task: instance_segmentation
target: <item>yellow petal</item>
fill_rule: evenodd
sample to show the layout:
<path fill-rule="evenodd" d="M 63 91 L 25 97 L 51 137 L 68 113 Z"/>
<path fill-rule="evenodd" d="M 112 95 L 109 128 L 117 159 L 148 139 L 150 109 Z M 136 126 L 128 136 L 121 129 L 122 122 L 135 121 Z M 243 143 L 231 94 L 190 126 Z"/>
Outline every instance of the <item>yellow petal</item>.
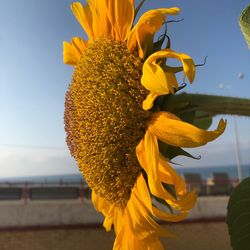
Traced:
<path fill-rule="evenodd" d="M 164 200 L 174 208 L 184 212 L 190 210 L 194 205 L 196 201 L 196 196 L 195 192 L 191 192 L 186 194 L 182 196 L 177 199 L 168 192 L 165 189 L 162 185 L 159 175 L 159 152 L 157 139 L 154 135 L 147 131 L 143 139 L 136 149 L 137 157 L 141 165 L 147 173 L 148 178 L 148 182 L 151 193 L 155 196 Z"/>
<path fill-rule="evenodd" d="M 130 50 L 134 50 L 137 46 L 138 47 L 139 58 L 144 58 L 145 54 L 145 47 L 147 47 L 146 41 L 153 41 L 153 37 L 154 33 L 158 31 L 161 27 L 163 24 L 166 15 L 176 15 L 179 13 L 180 9 L 175 7 L 171 8 L 165 8 L 153 10 L 151 10 L 143 14 L 140 18 L 138 22 L 132 30 L 129 35 L 127 45 Z"/>
<path fill-rule="evenodd" d="M 195 147 L 203 145 L 215 139 L 223 133 L 225 129 L 226 125 L 226 121 L 221 119 L 217 127 L 214 131 L 209 131 L 203 130 L 192 125 L 188 123 L 181 121 L 177 118 L 173 117 L 173 114 L 166 112 L 160 112 L 152 114 L 151 119 L 149 123 L 148 130 L 153 134 L 160 140 L 170 145 L 181 147 Z"/>
<path fill-rule="evenodd" d="M 105 231 L 110 231 L 113 223 L 114 223 L 114 212 L 115 208 L 114 206 L 110 206 L 108 211 L 105 216 L 104 222 L 103 223 L 103 227 L 107 230 Z"/>
<path fill-rule="evenodd" d="M 78 62 L 85 49 L 87 48 L 87 42 L 82 39 L 78 37 L 74 37 L 71 43 L 67 42 L 63 42 L 63 61 L 65 64 L 69 64 L 75 66 Z"/>
<path fill-rule="evenodd" d="M 159 240 L 160 239 L 156 238 L 152 241 L 148 242 L 148 241 L 141 240 L 136 237 L 130 229 L 128 225 L 126 224 L 119 233 L 116 238 L 114 243 L 113 250 L 164 250 L 163 246 Z"/>
<path fill-rule="evenodd" d="M 103 225 L 107 232 L 111 230 L 111 227 L 114 222 L 115 210 L 115 206 L 113 205 L 108 204 L 105 200 L 98 195 L 92 190 L 92 202 L 94 206 L 97 211 L 102 213 L 105 218 L 104 219 Z"/>
<path fill-rule="evenodd" d="M 156 61 L 151 60 L 151 55 L 145 62 L 143 65 L 143 69 L 142 70 L 143 72 L 141 80 L 141 84 L 148 90 L 154 93 L 159 95 L 162 94 L 168 94 L 170 91 L 171 93 L 169 83 L 166 78 L 166 75 L 160 65 L 157 64 Z M 169 81 L 171 80 L 173 79 L 169 79 Z"/>
<path fill-rule="evenodd" d="M 146 110 L 152 108 L 154 100 L 160 95 L 165 95 L 171 93 L 173 94 L 178 86 L 178 84 L 175 75 L 171 73 L 165 72 L 163 70 L 161 66 L 156 63 L 156 61 L 148 60 L 152 57 L 149 57 L 145 62 L 143 65 L 143 72 L 141 80 L 141 84 L 148 90 L 150 91 L 150 92 L 146 99 L 144 100 L 143 105 L 143 109 Z"/>
<path fill-rule="evenodd" d="M 127 38 L 131 29 L 134 17 L 134 1 L 128 0 L 116 0 L 114 1 L 110 1 L 109 10 L 108 14 L 113 28 L 114 28 L 116 40 L 121 41 L 125 41 Z"/>
<path fill-rule="evenodd" d="M 174 235 L 168 231 L 159 226 L 149 214 L 147 209 L 145 205 L 141 200 L 141 199 L 136 196 L 132 194 L 130 199 L 125 210 L 125 219 L 128 223 L 129 227 L 132 232 L 138 239 L 150 242 L 151 241 L 153 241 L 160 236 L 168 237 L 172 237 L 176 236 Z M 135 187 L 135 189 L 136 189 L 140 187 Z"/>
<path fill-rule="evenodd" d="M 112 205 L 111 205 L 104 199 L 98 195 L 92 190 L 92 202 L 95 208 L 98 212 L 102 212 L 104 215 L 105 216 L 110 212 L 110 208 L 114 206 Z"/>
<path fill-rule="evenodd" d="M 169 184 L 169 181 L 170 177 L 173 183 L 172 183 L 175 187 L 175 189 L 178 195 L 182 195 L 186 194 L 186 185 L 184 179 L 168 164 L 166 159 L 161 155 L 160 154 L 159 161 L 159 177 L 162 183 L 163 182 Z"/>
<path fill-rule="evenodd" d="M 103 36 L 112 38 L 115 40 L 122 41 L 126 40 L 131 28 L 134 16 L 134 12 L 133 1 L 129 0 L 122 0 L 124 1 L 116 0 L 88 0 L 88 6 L 89 6 L 92 19 L 91 24 L 93 36 L 95 39 Z"/>
<path fill-rule="evenodd" d="M 94 190 L 92 190 L 92 202 L 95 208 L 98 212 L 104 212 L 106 214 L 108 209 L 107 206 L 106 201 L 94 192 Z"/>
<path fill-rule="evenodd" d="M 109 37 L 111 37 L 112 30 L 112 26 L 108 18 L 108 13 L 110 12 L 109 3 L 113 1 L 109 0 L 101 0 L 103 1 L 97 0 L 88 0 L 88 2 L 92 15 L 92 19 L 93 19 L 92 23 L 92 27 L 95 38 L 99 38 L 104 36 Z"/>
<path fill-rule="evenodd" d="M 130 249 L 128 248 L 130 247 L 126 246 L 130 241 L 130 240 L 125 232 L 125 228 L 123 227 L 117 234 L 113 247 L 113 250 L 121 250 Z"/>
<path fill-rule="evenodd" d="M 142 107 L 144 110 L 148 110 L 152 108 L 153 107 L 153 103 L 154 101 L 158 96 L 157 94 L 153 93 L 150 92 L 147 96 L 145 100 L 143 102 Z"/>
<path fill-rule="evenodd" d="M 182 220 L 187 217 L 188 213 L 185 212 L 183 213 L 178 214 L 168 213 L 164 211 L 162 211 L 152 205 L 152 202 L 149 193 L 148 189 L 143 176 L 141 175 L 140 175 L 137 180 L 137 183 L 138 187 L 134 192 L 134 194 L 142 200 L 145 205 L 149 210 L 153 216 L 158 218 L 164 220 L 172 222 L 177 222 Z"/>
<path fill-rule="evenodd" d="M 195 73 L 195 66 L 192 59 L 188 55 L 181 53 L 177 53 L 169 49 L 167 49 L 156 52 L 147 58 L 147 59 L 143 65 L 141 83 L 146 89 L 150 91 L 150 93 L 143 105 L 143 109 L 146 110 L 150 109 L 153 105 L 153 101 L 160 95 L 165 95 L 170 93 L 174 94 L 175 90 L 179 87 L 174 73 L 166 71 L 158 64 L 157 65 L 157 60 L 161 58 L 174 58 L 180 60 L 183 66 L 184 74 L 184 78 L 186 75 L 191 83 L 194 79 Z"/>
<path fill-rule="evenodd" d="M 191 84 L 193 82 L 195 75 L 195 65 L 191 57 L 183 53 L 178 53 L 170 49 L 165 49 L 157 52 L 156 52 L 150 56 L 150 60 L 153 61 L 154 61 L 161 58 L 171 58 L 179 60 L 182 64 L 184 73 L 184 77 L 187 76 Z"/>
<path fill-rule="evenodd" d="M 114 226 L 115 234 L 117 235 L 122 229 L 124 225 L 124 209 L 116 208 L 114 211 Z"/>
<path fill-rule="evenodd" d="M 71 8 L 73 13 L 83 29 L 84 29 L 90 40 L 93 40 L 95 37 L 93 30 L 93 19 L 91 11 L 89 5 L 81 6 L 83 5 L 79 2 L 76 2 L 71 4 Z"/>

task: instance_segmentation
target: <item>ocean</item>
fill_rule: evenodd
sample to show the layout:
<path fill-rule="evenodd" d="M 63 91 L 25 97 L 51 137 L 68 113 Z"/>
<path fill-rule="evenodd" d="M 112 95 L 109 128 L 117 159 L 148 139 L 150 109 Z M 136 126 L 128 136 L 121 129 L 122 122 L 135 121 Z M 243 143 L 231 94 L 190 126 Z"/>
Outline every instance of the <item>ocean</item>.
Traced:
<path fill-rule="evenodd" d="M 79 183 L 84 182 L 84 178 L 79 174 L 68 174 L 68 175 L 34 176 L 15 177 L 1 178 L 0 176 L 0 183 L 4 183 L 8 182 L 13 183 L 23 183 L 27 182 L 36 183 L 65 183 L 63 184 L 72 183 Z M 190 168 L 177 166 L 175 168 L 178 173 L 182 175 L 185 173 L 198 173 L 200 174 L 202 179 L 206 179 L 213 176 L 211 175 L 214 173 L 219 173 L 224 172 L 228 173 L 229 178 L 232 179 L 236 179 L 237 177 L 237 169 L 236 165 L 229 165 L 231 166 L 209 167 L 196 167 Z M 243 178 L 250 176 L 250 166 L 248 165 L 242 165 L 242 168 Z M 172 166 L 174 167 L 173 163 Z"/>
<path fill-rule="evenodd" d="M 198 173 L 201 175 L 202 179 L 206 179 L 213 176 L 212 175 L 213 173 L 217 173 L 226 172 L 228 175 L 230 179 L 234 179 L 238 177 L 237 170 L 237 166 L 235 165 L 229 165 L 231 166 L 227 166 L 213 167 L 215 166 L 209 167 L 195 167 L 191 168 L 179 167 L 179 166 L 175 168 L 177 171 L 179 173 L 183 175 L 185 173 Z M 242 172 L 243 178 L 249 177 L 250 175 L 250 165 L 242 165 Z"/>

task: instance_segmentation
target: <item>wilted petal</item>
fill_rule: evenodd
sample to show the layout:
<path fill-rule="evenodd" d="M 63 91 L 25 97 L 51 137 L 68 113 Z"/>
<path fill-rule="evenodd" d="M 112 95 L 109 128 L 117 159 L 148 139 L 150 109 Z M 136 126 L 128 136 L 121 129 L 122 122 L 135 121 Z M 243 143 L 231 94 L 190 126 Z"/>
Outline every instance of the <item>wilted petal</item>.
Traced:
<path fill-rule="evenodd" d="M 181 121 L 178 117 L 174 117 L 174 115 L 170 113 L 166 112 L 160 112 L 152 114 L 148 129 L 151 133 L 155 135 L 160 140 L 170 145 L 180 147 L 196 147 L 204 145 L 220 136 L 224 132 L 226 125 L 226 121 L 221 119 L 217 127 L 214 131 L 209 131 L 203 130 L 192 125 L 188 123 Z"/>
<path fill-rule="evenodd" d="M 151 41 L 152 44 L 154 33 L 156 32 L 160 29 L 163 24 L 166 15 L 176 15 L 179 13 L 180 9 L 176 7 L 172 7 L 174 8 L 163 8 L 159 9 L 151 10 L 147 12 L 142 15 L 137 23 L 130 33 L 128 40 L 127 45 L 130 50 L 134 50 L 137 46 L 138 47 L 139 58 L 144 58 L 145 54 L 145 51 L 148 45 L 146 43 Z"/>

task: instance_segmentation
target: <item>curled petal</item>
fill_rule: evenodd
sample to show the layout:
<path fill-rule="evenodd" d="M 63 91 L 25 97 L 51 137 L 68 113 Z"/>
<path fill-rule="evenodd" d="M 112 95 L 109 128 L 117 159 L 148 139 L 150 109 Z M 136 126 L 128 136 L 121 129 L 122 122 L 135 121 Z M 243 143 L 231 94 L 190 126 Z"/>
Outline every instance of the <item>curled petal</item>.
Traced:
<path fill-rule="evenodd" d="M 192 59 L 187 55 L 182 53 L 178 53 L 173 51 L 169 49 L 167 49 L 156 52 L 147 58 L 147 59 L 143 65 L 143 72 L 141 80 L 141 84 L 148 90 L 151 92 L 146 99 L 143 104 L 143 109 L 145 110 L 149 109 L 153 106 L 153 102 L 157 96 L 161 95 L 165 95 L 171 93 L 173 94 L 178 87 L 178 83 L 174 73 L 168 71 L 164 71 L 163 67 L 157 64 L 157 59 L 164 58 L 174 58 L 180 60 L 183 66 L 184 76 L 187 76 L 190 82 L 194 81 L 195 71 L 195 66 Z"/>
<path fill-rule="evenodd" d="M 203 130 L 192 125 L 188 123 L 181 121 L 178 117 L 174 117 L 173 114 L 166 112 L 159 112 L 153 114 L 149 123 L 148 130 L 153 134 L 160 140 L 167 144 L 179 147 L 186 147 L 188 148 L 201 146 L 215 139 L 223 133 L 225 129 L 226 125 L 226 121 L 221 119 L 217 127 L 214 131 L 209 131 Z"/>
<path fill-rule="evenodd" d="M 65 64 L 69 64 L 75 66 L 78 62 L 85 49 L 87 48 L 87 42 L 82 39 L 78 37 L 74 37 L 71 43 L 67 42 L 63 42 L 63 61 Z"/>
<path fill-rule="evenodd" d="M 151 45 L 152 45 L 154 33 L 158 31 L 161 27 L 165 19 L 166 14 L 167 15 L 176 15 L 179 13 L 180 9 L 175 7 L 171 8 L 163 8 L 159 9 L 151 10 L 143 14 L 140 18 L 138 22 L 132 30 L 128 38 L 127 45 L 130 50 L 134 50 L 137 46 L 138 47 L 139 58 L 144 58 L 147 46 L 151 46 L 147 44 L 147 43 L 151 43 Z"/>
<path fill-rule="evenodd" d="M 161 58 L 171 58 L 179 60 L 182 64 L 183 65 L 184 77 L 187 76 L 191 84 L 193 82 L 195 75 L 195 65 L 191 57 L 183 53 L 178 53 L 170 49 L 164 49 L 153 54 L 150 60 L 153 61 L 154 61 Z"/>

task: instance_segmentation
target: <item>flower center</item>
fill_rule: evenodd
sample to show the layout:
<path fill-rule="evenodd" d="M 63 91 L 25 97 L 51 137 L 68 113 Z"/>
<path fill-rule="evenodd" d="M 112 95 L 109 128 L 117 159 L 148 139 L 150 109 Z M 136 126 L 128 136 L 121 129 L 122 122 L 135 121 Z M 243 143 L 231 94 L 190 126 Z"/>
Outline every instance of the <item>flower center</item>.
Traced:
<path fill-rule="evenodd" d="M 140 170 L 140 166 L 137 160 L 135 152 L 135 148 L 143 137 L 146 129 L 146 122 L 149 116 L 149 112 L 142 109 L 142 103 L 148 93 L 147 91 L 140 83 L 142 63 L 140 59 L 129 52 L 125 44 L 106 38 L 102 38 L 91 43 L 85 51 L 74 71 L 73 78 L 66 95 L 65 106 L 65 128 L 67 135 L 67 143 L 71 153 L 85 177 L 88 184 L 96 193 L 110 203 L 120 207 L 124 207 L 129 199 L 131 191 L 135 183 Z"/>

